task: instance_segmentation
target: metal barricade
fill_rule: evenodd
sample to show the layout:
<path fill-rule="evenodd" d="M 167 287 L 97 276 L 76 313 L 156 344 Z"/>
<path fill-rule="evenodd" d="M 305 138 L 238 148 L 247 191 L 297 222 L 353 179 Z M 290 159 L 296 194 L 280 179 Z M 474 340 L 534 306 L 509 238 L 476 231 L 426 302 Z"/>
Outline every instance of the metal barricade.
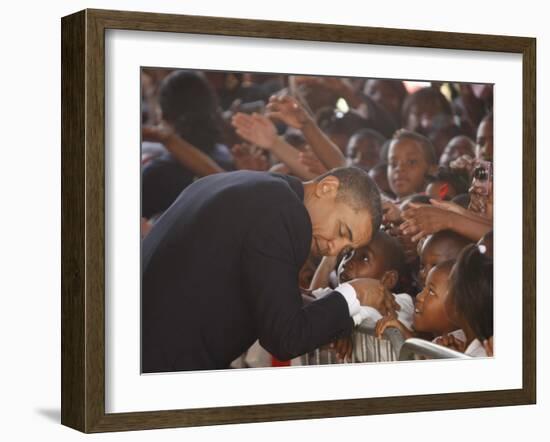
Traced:
<path fill-rule="evenodd" d="M 379 362 L 394 361 L 398 360 L 402 346 L 405 341 L 399 330 L 395 328 L 387 328 L 384 332 L 381 338 L 375 337 L 375 323 L 367 320 L 362 323 L 357 327 L 352 335 L 353 350 L 351 360 L 352 363 L 359 362 Z M 338 364 L 334 350 L 320 349 L 316 350 L 301 357 L 301 365 L 317 365 Z"/>
<path fill-rule="evenodd" d="M 411 338 L 406 340 L 400 348 L 399 357 L 399 361 L 423 359 L 470 359 L 471 357 L 459 352 L 437 344 L 432 342 L 416 338 Z"/>

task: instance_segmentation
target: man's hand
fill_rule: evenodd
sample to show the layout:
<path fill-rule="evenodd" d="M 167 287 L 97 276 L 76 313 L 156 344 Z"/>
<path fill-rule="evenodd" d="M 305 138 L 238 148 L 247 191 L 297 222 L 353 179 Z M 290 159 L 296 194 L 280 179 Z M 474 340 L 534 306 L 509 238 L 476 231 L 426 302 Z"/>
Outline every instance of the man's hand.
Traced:
<path fill-rule="evenodd" d="M 393 294 L 382 285 L 379 280 L 367 278 L 359 278 L 348 282 L 354 287 L 358 299 L 361 305 L 373 307 L 383 315 L 400 310 L 400 306 L 397 303 Z"/>
<path fill-rule="evenodd" d="M 276 129 L 273 123 L 266 117 L 255 113 L 251 115 L 240 113 L 236 113 L 232 119 L 232 125 L 235 127 L 237 134 L 247 141 L 265 149 L 271 149 L 277 141 L 278 137 Z"/>
<path fill-rule="evenodd" d="M 267 116 L 270 118 L 282 121 L 290 126 L 298 129 L 302 129 L 306 123 L 310 122 L 310 118 L 308 114 L 298 101 L 294 98 L 290 96 L 284 96 L 280 97 L 272 95 L 267 106 Z"/>

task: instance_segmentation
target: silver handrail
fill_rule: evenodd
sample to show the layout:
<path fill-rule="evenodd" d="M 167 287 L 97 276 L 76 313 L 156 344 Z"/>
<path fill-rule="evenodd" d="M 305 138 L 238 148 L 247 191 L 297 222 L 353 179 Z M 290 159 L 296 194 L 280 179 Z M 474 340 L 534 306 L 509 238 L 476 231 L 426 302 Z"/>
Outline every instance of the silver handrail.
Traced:
<path fill-rule="evenodd" d="M 432 342 L 416 338 L 411 338 L 406 340 L 400 348 L 399 357 L 399 361 L 410 360 L 414 360 L 418 357 L 423 357 L 431 359 L 470 359 L 471 357 L 459 352 L 437 344 Z"/>

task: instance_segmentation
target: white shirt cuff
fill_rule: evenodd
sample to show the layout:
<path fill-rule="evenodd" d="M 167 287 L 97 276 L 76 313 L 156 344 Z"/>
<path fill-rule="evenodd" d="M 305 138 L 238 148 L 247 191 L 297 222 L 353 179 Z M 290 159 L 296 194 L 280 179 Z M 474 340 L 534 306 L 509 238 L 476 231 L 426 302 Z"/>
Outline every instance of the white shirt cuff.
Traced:
<path fill-rule="evenodd" d="M 355 315 L 360 314 L 360 304 L 357 298 L 356 292 L 352 285 L 348 283 L 343 283 L 336 287 L 335 291 L 339 292 L 344 298 L 348 304 L 349 314 L 354 319 L 354 323 L 356 320 Z"/>

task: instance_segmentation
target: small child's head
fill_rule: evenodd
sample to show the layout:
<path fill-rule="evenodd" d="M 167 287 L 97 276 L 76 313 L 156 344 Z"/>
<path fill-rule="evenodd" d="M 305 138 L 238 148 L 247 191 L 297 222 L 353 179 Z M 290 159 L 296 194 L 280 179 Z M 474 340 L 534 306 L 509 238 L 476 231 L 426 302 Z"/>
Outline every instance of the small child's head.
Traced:
<path fill-rule="evenodd" d="M 358 278 L 370 278 L 380 280 L 385 287 L 391 290 L 395 287 L 399 279 L 400 274 L 403 269 L 405 260 L 403 251 L 397 239 L 382 231 L 377 231 L 368 245 L 357 249 L 343 259 L 338 269 L 338 274 L 340 283 L 352 280 Z"/>
<path fill-rule="evenodd" d="M 475 154 L 475 143 L 467 136 L 463 135 L 459 135 L 451 139 L 445 147 L 440 157 L 439 161 L 439 165 L 444 167 L 448 167 L 451 162 L 464 155 L 467 155 L 473 158 Z"/>
<path fill-rule="evenodd" d="M 361 129 L 353 134 L 348 143 L 346 149 L 346 155 L 351 161 L 351 165 L 363 168 L 368 171 L 378 164 L 381 158 L 380 154 L 382 146 L 386 139 L 378 132 L 372 129 Z"/>
<path fill-rule="evenodd" d="M 438 336 L 448 333 L 458 328 L 457 324 L 453 322 L 447 313 L 446 308 L 446 301 L 448 297 L 448 288 L 449 290 L 448 279 L 455 260 L 448 260 L 438 264 L 429 271 L 426 280 L 425 288 L 416 296 L 415 307 L 415 312 L 413 318 L 413 326 L 416 331 L 428 333 Z"/>
<path fill-rule="evenodd" d="M 458 195 L 467 193 L 469 188 L 468 177 L 458 173 L 449 168 L 440 167 L 432 178 L 426 188 L 426 194 L 435 199 L 444 200 L 450 200 Z"/>
<path fill-rule="evenodd" d="M 492 112 L 483 118 L 478 127 L 476 144 L 475 151 L 475 155 L 478 160 L 492 161 L 493 155 L 493 114 Z"/>
<path fill-rule="evenodd" d="M 384 79 L 368 79 L 365 84 L 364 90 L 365 94 L 375 101 L 380 106 L 390 113 L 391 115 L 400 116 L 403 103 L 407 95 L 407 91 L 402 81 L 398 80 Z"/>
<path fill-rule="evenodd" d="M 468 334 L 468 330 L 477 339 L 482 342 L 493 336 L 493 260 L 475 243 L 464 248 L 458 257 L 449 279 L 449 295 L 446 301 L 446 310 L 449 316 Z"/>
<path fill-rule="evenodd" d="M 405 130 L 399 130 L 394 136 L 391 142 L 388 154 L 388 167 L 387 174 L 390 187 L 394 194 L 400 199 L 412 194 L 424 191 L 429 175 L 435 172 L 436 168 L 436 160 L 434 150 L 430 141 L 425 137 L 419 134 Z"/>
<path fill-rule="evenodd" d="M 428 135 L 428 133 L 432 130 L 435 117 L 441 114 L 453 115 L 450 103 L 440 91 L 434 87 L 427 87 L 418 90 L 412 94 L 408 96 L 403 105 L 403 125 L 406 129 Z"/>
<path fill-rule="evenodd" d="M 203 74 L 194 71 L 176 70 L 164 78 L 159 88 L 159 103 L 163 119 L 173 125 L 177 134 L 198 148 L 208 153 L 215 147 L 216 142 L 220 140 L 222 135 L 218 110 L 218 99 L 214 90 Z"/>
<path fill-rule="evenodd" d="M 420 257 L 419 281 L 421 285 L 425 284 L 426 278 L 431 269 L 438 264 L 452 259 L 456 259 L 463 248 L 471 242 L 468 239 L 450 230 L 443 230 L 429 236 L 423 243 L 419 251 Z"/>
<path fill-rule="evenodd" d="M 336 108 L 325 107 L 318 111 L 316 115 L 317 124 L 324 133 L 345 153 L 347 144 L 354 133 L 368 125 L 367 121 L 356 112 L 352 110 L 345 113 Z"/>

